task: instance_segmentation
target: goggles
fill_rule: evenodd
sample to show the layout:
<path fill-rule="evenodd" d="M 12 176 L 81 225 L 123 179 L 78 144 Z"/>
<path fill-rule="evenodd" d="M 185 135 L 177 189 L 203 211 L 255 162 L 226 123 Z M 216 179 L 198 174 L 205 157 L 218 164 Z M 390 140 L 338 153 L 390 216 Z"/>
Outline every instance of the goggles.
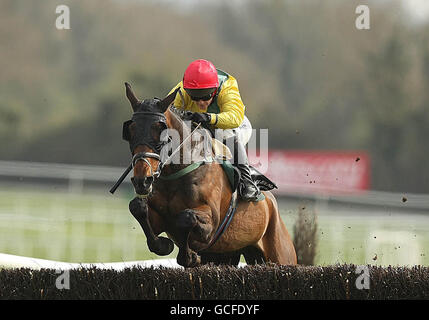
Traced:
<path fill-rule="evenodd" d="M 185 87 L 185 90 L 193 101 L 198 101 L 202 100 L 203 101 L 207 101 L 211 99 L 216 93 L 216 88 L 202 89 L 186 89 Z"/>
<path fill-rule="evenodd" d="M 208 101 L 209 100 L 214 96 L 214 92 L 210 94 L 202 97 L 198 97 L 190 96 L 191 100 L 196 101 L 200 101 L 200 100 L 204 101 Z"/>

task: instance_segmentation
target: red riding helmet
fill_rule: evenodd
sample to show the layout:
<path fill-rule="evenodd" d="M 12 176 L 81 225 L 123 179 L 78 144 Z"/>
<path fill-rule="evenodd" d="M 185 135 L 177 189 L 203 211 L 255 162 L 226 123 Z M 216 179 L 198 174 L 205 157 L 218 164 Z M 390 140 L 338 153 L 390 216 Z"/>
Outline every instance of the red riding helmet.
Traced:
<path fill-rule="evenodd" d="M 199 89 L 218 88 L 219 84 L 217 71 L 214 65 L 209 61 L 202 59 L 192 61 L 185 71 L 183 79 L 183 87 L 186 89 Z"/>

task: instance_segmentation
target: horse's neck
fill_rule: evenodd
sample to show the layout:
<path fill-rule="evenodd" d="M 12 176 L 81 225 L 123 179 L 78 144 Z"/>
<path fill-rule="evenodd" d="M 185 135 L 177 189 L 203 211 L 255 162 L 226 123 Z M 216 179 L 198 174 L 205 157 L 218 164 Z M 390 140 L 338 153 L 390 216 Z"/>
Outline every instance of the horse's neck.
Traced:
<path fill-rule="evenodd" d="M 191 132 L 190 128 L 186 126 L 184 122 L 180 117 L 179 115 L 178 115 L 169 108 L 167 111 L 166 115 L 169 123 L 169 128 L 174 129 L 179 132 L 181 143 Z"/>
<path fill-rule="evenodd" d="M 173 164 L 174 169 L 179 169 L 185 167 L 190 164 L 189 161 L 190 159 L 192 163 L 205 159 L 206 153 L 204 152 L 208 151 L 210 156 L 213 156 L 211 150 L 206 150 L 202 145 L 207 136 L 200 138 L 205 134 L 198 130 L 196 132 L 192 132 L 191 128 L 187 126 L 183 120 L 176 113 L 169 109 L 166 114 L 170 129 L 175 129 L 178 133 L 180 137 L 180 143 L 183 143 L 186 138 L 188 140 L 181 146 L 181 150 L 179 151 L 180 157 L 180 164 Z M 184 160 L 184 153 L 191 152 L 191 157 Z M 189 136 L 192 134 L 192 137 Z M 209 145 L 211 146 L 211 142 Z"/>

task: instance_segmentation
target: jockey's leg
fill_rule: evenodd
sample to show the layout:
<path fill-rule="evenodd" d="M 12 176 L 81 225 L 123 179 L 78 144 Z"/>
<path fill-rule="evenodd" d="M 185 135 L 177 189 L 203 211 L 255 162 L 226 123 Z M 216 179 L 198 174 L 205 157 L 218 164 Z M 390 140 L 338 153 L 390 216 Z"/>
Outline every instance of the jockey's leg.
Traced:
<path fill-rule="evenodd" d="M 254 182 L 251 176 L 248 160 L 246 152 L 244 145 L 236 135 L 234 138 L 234 164 L 239 170 L 241 174 L 241 178 L 240 182 L 239 187 L 240 194 L 243 199 L 247 201 L 256 201 L 260 194 L 260 190 Z"/>
<path fill-rule="evenodd" d="M 252 179 L 245 147 L 251 136 L 252 131 L 252 127 L 246 116 L 239 128 L 222 130 L 216 135 L 222 136 L 225 144 L 231 149 L 233 149 L 233 165 L 240 170 L 241 177 L 239 187 L 239 193 L 242 198 L 247 201 L 256 201 L 261 192 Z"/>

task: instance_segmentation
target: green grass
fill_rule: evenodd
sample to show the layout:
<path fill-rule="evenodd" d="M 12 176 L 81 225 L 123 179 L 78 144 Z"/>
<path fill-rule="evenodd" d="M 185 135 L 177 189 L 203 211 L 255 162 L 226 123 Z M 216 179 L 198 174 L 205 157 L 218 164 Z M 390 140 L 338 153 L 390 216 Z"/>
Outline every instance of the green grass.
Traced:
<path fill-rule="evenodd" d="M 31 257 L 72 262 L 105 262 L 156 259 L 161 257 L 149 252 L 144 234 L 140 227 L 128 210 L 128 203 L 132 196 L 128 193 L 111 196 L 108 192 L 78 195 L 39 189 L 22 191 L 22 190 L 0 190 L 0 252 Z M 345 207 L 329 207 L 319 204 L 314 206 L 306 204 L 307 210 L 315 210 L 318 215 L 318 236 L 316 264 L 325 265 L 340 263 L 395 265 L 409 265 L 420 264 L 427 265 L 429 261 L 429 216 L 402 213 L 397 214 L 384 210 L 367 212 Z M 292 236 L 293 225 L 297 216 L 299 202 L 293 201 L 279 200 L 282 216 Z M 175 249 L 167 258 L 175 258 L 179 249 Z"/>
<path fill-rule="evenodd" d="M 39 258 L 73 262 L 96 262 L 142 260 L 159 258 L 148 250 L 145 237 L 139 225 L 128 211 L 129 198 L 122 196 L 112 196 L 106 192 L 106 195 L 102 194 L 76 195 L 58 192 L 52 193 L 45 190 L 19 192 L 13 191 L 0 191 L 0 252 L 12 254 Z M 176 257 L 177 250 L 167 257 Z"/>

